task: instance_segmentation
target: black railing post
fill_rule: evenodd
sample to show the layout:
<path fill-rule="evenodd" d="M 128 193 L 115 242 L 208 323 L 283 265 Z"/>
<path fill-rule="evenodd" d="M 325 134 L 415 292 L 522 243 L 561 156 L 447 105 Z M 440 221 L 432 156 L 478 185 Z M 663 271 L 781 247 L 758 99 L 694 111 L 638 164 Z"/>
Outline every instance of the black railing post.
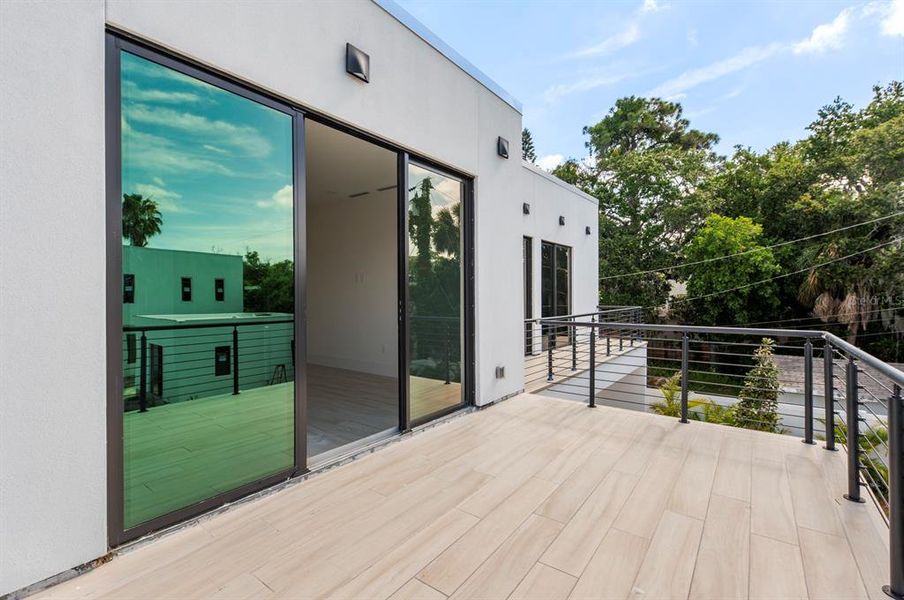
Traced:
<path fill-rule="evenodd" d="M 575 318 L 572 318 L 571 337 L 572 359 L 571 370 L 576 372 L 577 368 L 577 329 L 575 325 Z"/>
<path fill-rule="evenodd" d="M 140 341 L 140 364 L 139 387 L 139 412 L 147 412 L 147 341 L 146 332 L 142 330 Z"/>
<path fill-rule="evenodd" d="M 860 457 L 859 434 L 859 404 L 858 369 L 854 358 L 849 356 L 846 371 L 846 396 L 847 428 L 846 434 L 848 458 L 848 493 L 843 496 L 848 500 L 854 502 L 864 502 L 860 494 L 860 484 L 859 469 Z"/>
<path fill-rule="evenodd" d="M 611 355 L 611 341 L 609 332 L 607 329 L 606 334 L 606 355 L 607 357 Z"/>
<path fill-rule="evenodd" d="M 547 381 L 554 381 L 553 368 L 553 353 L 555 342 L 555 333 L 553 329 L 551 329 L 548 338 L 547 347 L 547 362 L 548 370 Z"/>
<path fill-rule="evenodd" d="M 813 437 L 814 424 L 813 419 L 813 351 L 811 340 L 807 339 L 804 346 L 804 429 L 805 433 L 803 442 L 807 444 L 814 444 Z"/>
<path fill-rule="evenodd" d="M 596 335 L 595 328 L 591 325 L 589 335 L 589 341 L 590 345 L 589 350 L 589 407 L 593 408 L 596 406 L 595 401 L 595 385 L 596 347 Z"/>
<path fill-rule="evenodd" d="M 889 596 L 898 600 L 904 600 L 904 402 L 899 385 L 894 385 L 892 394 L 888 402 L 889 488 L 889 531 L 890 553 L 890 584 L 883 587 L 883 591 Z"/>
<path fill-rule="evenodd" d="M 447 322 L 444 327 L 445 331 L 445 358 L 446 366 L 445 379 L 444 384 L 450 384 L 451 382 L 450 370 L 451 356 L 451 339 L 450 326 Z"/>
<path fill-rule="evenodd" d="M 826 442 L 825 449 L 833 451 L 838 450 L 835 446 L 835 427 L 834 423 L 835 419 L 834 398 L 834 350 L 830 343 L 826 342 L 824 346 L 823 354 L 824 370 L 824 400 L 825 422 L 825 436 Z"/>
<path fill-rule="evenodd" d="M 689 369 L 688 364 L 689 360 L 688 356 L 689 352 L 689 339 L 687 333 L 684 333 L 682 337 L 681 370 L 681 387 L 680 410 L 681 412 L 680 423 L 688 423 L 688 416 L 689 394 L 688 383 Z"/>
<path fill-rule="evenodd" d="M 239 395 L 239 351 L 238 332 L 237 327 L 234 326 L 232 334 L 233 356 L 233 395 Z"/>

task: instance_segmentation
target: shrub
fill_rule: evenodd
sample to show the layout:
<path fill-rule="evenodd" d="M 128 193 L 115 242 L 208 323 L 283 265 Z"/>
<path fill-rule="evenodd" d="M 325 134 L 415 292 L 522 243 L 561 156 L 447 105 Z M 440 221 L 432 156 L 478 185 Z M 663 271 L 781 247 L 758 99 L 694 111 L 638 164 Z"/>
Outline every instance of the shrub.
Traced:
<path fill-rule="evenodd" d="M 745 375 L 744 385 L 738 396 L 739 400 L 734 407 L 734 418 L 736 426 L 750 429 L 773 432 L 779 432 L 778 398 L 780 390 L 779 371 L 774 359 L 774 341 L 768 338 L 764 338 L 755 352 L 755 366 Z"/>

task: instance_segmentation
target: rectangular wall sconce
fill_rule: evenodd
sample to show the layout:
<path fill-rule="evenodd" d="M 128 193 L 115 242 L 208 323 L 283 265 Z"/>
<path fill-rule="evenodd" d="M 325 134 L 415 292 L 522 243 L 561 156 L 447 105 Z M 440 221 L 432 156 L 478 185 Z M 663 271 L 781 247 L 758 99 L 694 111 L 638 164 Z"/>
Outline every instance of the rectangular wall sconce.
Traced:
<path fill-rule="evenodd" d="M 369 84 L 369 55 L 347 42 L 346 49 L 346 71 L 351 75 Z"/>
<path fill-rule="evenodd" d="M 586 226 L 585 229 L 585 234 L 587 235 L 591 235 L 592 231 L 590 226 Z"/>
<path fill-rule="evenodd" d="M 524 215 L 529 215 L 530 213 L 530 204 L 525 202 L 522 206 L 522 211 Z"/>
<path fill-rule="evenodd" d="M 565 224 L 565 217 L 563 216 L 559 216 L 559 224 L 560 226 L 564 226 Z"/>
<path fill-rule="evenodd" d="M 497 140 L 497 154 L 501 157 L 505 159 L 509 159 L 509 142 L 505 139 L 500 136 Z"/>
<path fill-rule="evenodd" d="M 503 366 L 497 366 L 495 370 L 495 374 L 497 379 L 501 379 L 505 377 L 505 367 Z"/>

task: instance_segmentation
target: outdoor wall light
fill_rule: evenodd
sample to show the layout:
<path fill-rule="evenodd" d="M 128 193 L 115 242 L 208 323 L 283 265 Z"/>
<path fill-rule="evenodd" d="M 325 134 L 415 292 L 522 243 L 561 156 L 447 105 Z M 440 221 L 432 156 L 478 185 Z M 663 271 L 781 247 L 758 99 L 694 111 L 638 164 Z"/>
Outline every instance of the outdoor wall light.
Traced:
<path fill-rule="evenodd" d="M 564 226 L 565 224 L 565 217 L 563 216 L 559 216 L 559 221 L 558 221 L 560 226 Z"/>
<path fill-rule="evenodd" d="M 346 71 L 353 76 L 369 84 L 369 55 L 347 42 L 346 49 Z"/>
<path fill-rule="evenodd" d="M 586 226 L 585 229 L 585 234 L 587 235 L 591 235 L 592 231 L 590 226 Z"/>
<path fill-rule="evenodd" d="M 497 140 L 497 154 L 501 157 L 505 159 L 509 159 L 509 142 L 505 139 L 500 136 Z"/>
<path fill-rule="evenodd" d="M 495 370 L 495 375 L 497 379 L 501 379 L 505 378 L 505 367 L 503 366 L 497 366 Z"/>
<path fill-rule="evenodd" d="M 530 213 L 530 204 L 525 202 L 522 206 L 522 211 L 524 215 L 529 215 Z"/>

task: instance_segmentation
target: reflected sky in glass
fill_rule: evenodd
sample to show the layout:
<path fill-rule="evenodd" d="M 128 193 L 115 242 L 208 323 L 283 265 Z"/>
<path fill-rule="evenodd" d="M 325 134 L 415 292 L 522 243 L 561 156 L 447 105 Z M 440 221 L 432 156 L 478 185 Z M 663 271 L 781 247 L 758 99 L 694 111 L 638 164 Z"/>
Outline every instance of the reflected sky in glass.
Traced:
<path fill-rule="evenodd" d="M 127 53 L 122 54 L 122 84 L 123 194 L 140 194 L 156 201 L 162 216 L 161 233 L 150 238 L 148 247 L 243 255 L 247 249 L 258 250 L 262 259 L 274 261 L 293 258 L 292 209 L 292 129 L 290 116 Z"/>

